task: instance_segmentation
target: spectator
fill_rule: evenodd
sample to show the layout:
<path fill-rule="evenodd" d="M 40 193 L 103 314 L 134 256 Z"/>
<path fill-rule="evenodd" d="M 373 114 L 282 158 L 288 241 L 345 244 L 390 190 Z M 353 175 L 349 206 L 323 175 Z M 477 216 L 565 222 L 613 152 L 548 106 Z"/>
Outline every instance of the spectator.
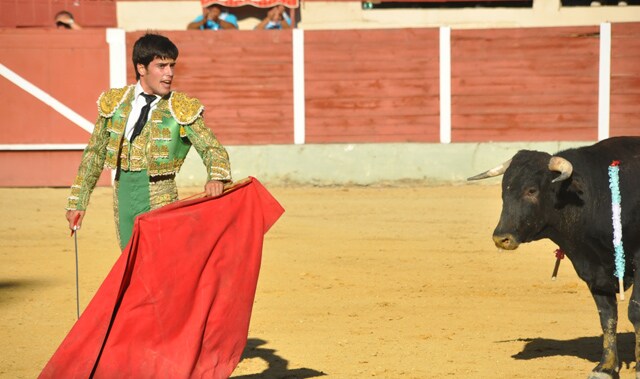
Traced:
<path fill-rule="evenodd" d="M 273 30 L 287 29 L 291 29 L 291 20 L 286 12 L 286 8 L 282 5 L 277 5 L 269 10 L 266 17 L 254 28 L 256 29 Z"/>
<path fill-rule="evenodd" d="M 237 19 L 236 16 L 223 9 L 220 5 L 215 3 L 210 0 L 201 0 L 203 10 L 203 14 L 195 18 L 187 27 L 188 30 L 208 30 L 231 29 L 238 29 Z"/>
<path fill-rule="evenodd" d="M 57 13 L 54 18 L 56 25 L 56 27 L 60 29 L 60 28 L 77 30 L 83 29 L 74 19 L 72 13 L 63 10 Z"/>

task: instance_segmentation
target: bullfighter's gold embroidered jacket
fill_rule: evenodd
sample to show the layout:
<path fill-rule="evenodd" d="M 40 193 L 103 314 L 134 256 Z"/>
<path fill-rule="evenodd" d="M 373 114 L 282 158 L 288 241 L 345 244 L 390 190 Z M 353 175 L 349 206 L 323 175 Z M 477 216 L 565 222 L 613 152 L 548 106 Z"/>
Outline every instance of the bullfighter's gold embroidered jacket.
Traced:
<path fill-rule="evenodd" d="M 88 144 L 84 151 L 76 178 L 71 188 L 67 209 L 86 210 L 90 196 L 104 168 L 138 171 L 146 169 L 150 177 L 170 175 L 178 173 L 192 144 L 201 157 L 208 172 L 208 180 L 231 181 L 230 166 L 227 152 L 204 122 L 202 116 L 204 107 L 198 99 L 191 98 L 180 92 L 172 92 L 160 100 L 150 116 L 140 135 L 131 144 L 124 136 L 125 127 L 132 108 L 135 85 L 105 91 L 97 101 L 99 116 Z"/>

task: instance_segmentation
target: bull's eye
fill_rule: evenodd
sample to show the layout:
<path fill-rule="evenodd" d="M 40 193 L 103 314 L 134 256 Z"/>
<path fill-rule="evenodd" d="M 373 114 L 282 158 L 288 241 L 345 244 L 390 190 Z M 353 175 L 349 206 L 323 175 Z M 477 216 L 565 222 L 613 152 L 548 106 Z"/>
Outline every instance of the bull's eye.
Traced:
<path fill-rule="evenodd" d="M 538 189 L 535 187 L 530 187 L 525 190 L 524 195 L 528 200 L 536 200 L 538 195 Z"/>

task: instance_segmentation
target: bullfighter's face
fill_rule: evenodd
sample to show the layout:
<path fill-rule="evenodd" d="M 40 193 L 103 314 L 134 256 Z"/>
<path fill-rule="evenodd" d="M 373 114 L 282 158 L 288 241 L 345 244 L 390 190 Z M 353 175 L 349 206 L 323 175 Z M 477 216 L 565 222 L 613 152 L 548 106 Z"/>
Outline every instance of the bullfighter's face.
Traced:
<path fill-rule="evenodd" d="M 166 95 L 171 91 L 171 87 L 174 74 L 175 60 L 170 58 L 162 58 L 156 57 L 146 66 L 139 64 L 136 66 L 140 75 L 140 83 L 145 93 L 158 95 L 162 97 Z"/>

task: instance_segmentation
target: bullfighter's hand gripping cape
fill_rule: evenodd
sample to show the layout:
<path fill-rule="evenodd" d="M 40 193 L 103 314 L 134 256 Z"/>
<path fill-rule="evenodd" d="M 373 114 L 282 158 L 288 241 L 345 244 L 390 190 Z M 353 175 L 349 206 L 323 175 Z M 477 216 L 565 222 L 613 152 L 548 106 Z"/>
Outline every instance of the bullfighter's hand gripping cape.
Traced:
<path fill-rule="evenodd" d="M 41 373 L 39 378 L 136 378 L 228 378 L 240 360 L 246 341 L 261 259 L 263 236 L 285 210 L 256 179 L 250 178 L 216 198 L 204 198 L 174 203 L 139 216 L 136 220 L 131 240 L 85 310 Z"/>

